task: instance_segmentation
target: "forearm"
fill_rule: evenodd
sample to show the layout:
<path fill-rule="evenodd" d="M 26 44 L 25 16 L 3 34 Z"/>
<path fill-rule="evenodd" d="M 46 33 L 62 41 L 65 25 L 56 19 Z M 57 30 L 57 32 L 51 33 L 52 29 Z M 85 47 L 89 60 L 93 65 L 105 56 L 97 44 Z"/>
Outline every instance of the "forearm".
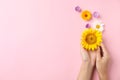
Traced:
<path fill-rule="evenodd" d="M 90 64 L 85 64 L 84 62 L 81 66 L 80 71 L 78 77 L 78 79 L 76 80 L 91 80 L 92 72 L 92 68 L 88 65 Z"/>

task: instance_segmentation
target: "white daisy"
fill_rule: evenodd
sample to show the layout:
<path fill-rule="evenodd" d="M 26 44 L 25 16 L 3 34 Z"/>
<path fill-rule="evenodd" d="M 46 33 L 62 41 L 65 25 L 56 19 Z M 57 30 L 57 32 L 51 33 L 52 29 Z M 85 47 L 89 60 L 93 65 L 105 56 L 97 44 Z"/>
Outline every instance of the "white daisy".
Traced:
<path fill-rule="evenodd" d="M 104 24 L 100 21 L 97 21 L 93 22 L 92 26 L 93 28 L 102 32 L 104 29 Z"/>

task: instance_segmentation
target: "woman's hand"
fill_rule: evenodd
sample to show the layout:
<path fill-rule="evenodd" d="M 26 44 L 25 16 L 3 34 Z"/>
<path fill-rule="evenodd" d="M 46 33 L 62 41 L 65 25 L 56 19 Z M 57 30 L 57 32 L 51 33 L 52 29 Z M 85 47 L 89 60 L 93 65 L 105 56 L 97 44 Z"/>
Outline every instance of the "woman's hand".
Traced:
<path fill-rule="evenodd" d="M 104 45 L 102 43 L 101 47 L 102 51 L 99 50 L 98 54 L 97 52 L 96 65 L 96 66 L 100 80 L 108 80 L 108 76 L 107 73 L 108 75 L 107 70 L 108 66 L 107 68 L 109 60 L 110 57 Z M 103 56 L 101 56 L 102 53 Z"/>
<path fill-rule="evenodd" d="M 88 51 L 82 48 L 81 48 L 82 62 L 81 69 L 80 67 L 80 72 L 78 76 L 78 80 L 91 80 L 92 74 L 95 66 L 96 58 L 96 53 L 98 53 L 98 50 L 94 51 Z"/>

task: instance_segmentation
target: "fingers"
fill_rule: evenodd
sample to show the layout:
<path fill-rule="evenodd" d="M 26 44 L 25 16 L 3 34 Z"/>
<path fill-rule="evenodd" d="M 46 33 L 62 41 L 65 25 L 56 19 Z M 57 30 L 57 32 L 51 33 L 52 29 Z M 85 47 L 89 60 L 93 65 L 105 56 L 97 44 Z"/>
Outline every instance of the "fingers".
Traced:
<path fill-rule="evenodd" d="M 90 59 L 89 56 L 88 51 L 83 48 L 81 48 L 80 52 L 82 56 L 82 58 L 85 62 L 86 61 Z"/>
<path fill-rule="evenodd" d="M 92 65 L 95 65 L 96 59 L 96 52 L 94 51 L 89 51 L 89 54 Z"/>
<path fill-rule="evenodd" d="M 98 48 L 95 52 L 96 54 L 100 53 L 100 47 L 98 47 Z"/>
<path fill-rule="evenodd" d="M 101 60 L 101 58 L 100 47 L 99 47 L 97 51 L 97 60 Z"/>
<path fill-rule="evenodd" d="M 96 59 L 96 51 L 88 51 L 91 59 Z"/>

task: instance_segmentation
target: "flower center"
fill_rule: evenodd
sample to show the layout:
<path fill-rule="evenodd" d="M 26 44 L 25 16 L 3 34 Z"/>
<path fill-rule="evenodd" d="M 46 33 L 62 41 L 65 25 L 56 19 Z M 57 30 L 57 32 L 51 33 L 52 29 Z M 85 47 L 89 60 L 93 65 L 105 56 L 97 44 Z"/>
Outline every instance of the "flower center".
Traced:
<path fill-rule="evenodd" d="M 100 25 L 97 24 L 96 27 L 98 30 L 100 27 Z"/>
<path fill-rule="evenodd" d="M 85 13 L 85 17 L 88 17 L 87 13 L 86 15 Z"/>
<path fill-rule="evenodd" d="M 86 41 L 88 44 L 92 44 L 96 43 L 97 39 L 95 35 L 93 34 L 88 34 L 86 37 Z"/>

